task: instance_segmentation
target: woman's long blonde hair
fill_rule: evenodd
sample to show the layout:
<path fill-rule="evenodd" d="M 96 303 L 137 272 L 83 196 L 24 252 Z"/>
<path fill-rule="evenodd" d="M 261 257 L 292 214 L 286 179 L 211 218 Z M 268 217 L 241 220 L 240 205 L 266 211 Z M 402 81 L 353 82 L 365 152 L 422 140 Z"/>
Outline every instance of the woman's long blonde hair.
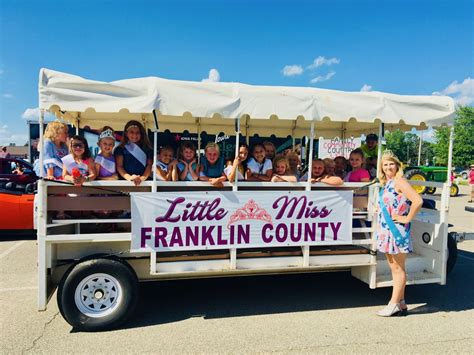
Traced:
<path fill-rule="evenodd" d="M 400 161 L 396 155 L 391 151 L 387 150 L 383 152 L 381 159 L 382 166 L 380 168 L 378 175 L 379 182 L 383 185 L 387 184 L 387 179 L 382 167 L 383 167 L 383 162 L 384 160 L 394 162 L 397 166 L 397 172 L 395 176 L 396 179 L 399 178 L 403 177 L 404 173 L 403 172 L 402 165 Z"/>

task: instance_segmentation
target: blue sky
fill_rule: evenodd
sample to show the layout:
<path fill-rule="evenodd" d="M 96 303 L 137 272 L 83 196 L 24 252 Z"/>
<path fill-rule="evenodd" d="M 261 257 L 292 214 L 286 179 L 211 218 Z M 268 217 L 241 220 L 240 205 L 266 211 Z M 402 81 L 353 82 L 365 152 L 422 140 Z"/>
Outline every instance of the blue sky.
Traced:
<path fill-rule="evenodd" d="M 298 1 L 223 1 L 154 1 L 148 0 L 124 1 L 48 1 L 0 0 L 0 49 L 0 144 L 25 144 L 27 137 L 26 120 L 38 105 L 37 86 L 39 68 L 44 67 L 97 80 L 109 81 L 144 76 L 160 76 L 165 78 L 201 81 L 210 75 L 211 80 L 232 81 L 263 85 L 309 86 L 349 91 L 372 90 L 404 94 L 430 95 L 434 92 L 451 95 L 462 104 L 474 105 L 474 44 L 473 1 L 401 1 Z"/>

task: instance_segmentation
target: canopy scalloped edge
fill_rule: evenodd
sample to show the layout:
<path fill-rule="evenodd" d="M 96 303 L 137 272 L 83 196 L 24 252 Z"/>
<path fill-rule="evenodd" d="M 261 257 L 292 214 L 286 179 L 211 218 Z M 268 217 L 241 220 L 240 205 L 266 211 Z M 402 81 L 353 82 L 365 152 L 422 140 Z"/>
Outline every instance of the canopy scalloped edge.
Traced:
<path fill-rule="evenodd" d="M 284 121 L 296 122 L 296 126 L 309 126 L 312 120 L 321 128 L 322 123 L 332 126 L 341 125 L 348 127 L 370 128 L 382 121 L 387 125 L 423 129 L 429 126 L 452 124 L 455 111 L 454 100 L 445 96 L 406 96 L 376 92 L 347 92 L 313 88 L 254 86 L 237 83 L 209 83 L 169 80 L 155 77 L 121 80 L 108 83 L 88 80 L 77 76 L 41 68 L 39 86 L 40 108 L 49 110 L 75 124 L 99 126 L 104 122 L 114 121 L 116 126 L 119 120 L 123 125 L 131 118 L 140 119 L 151 128 L 154 124 L 153 109 L 158 112 L 159 125 L 184 126 L 199 119 L 205 125 L 227 125 L 229 121 L 238 118 L 255 127 L 278 125 L 285 126 Z"/>

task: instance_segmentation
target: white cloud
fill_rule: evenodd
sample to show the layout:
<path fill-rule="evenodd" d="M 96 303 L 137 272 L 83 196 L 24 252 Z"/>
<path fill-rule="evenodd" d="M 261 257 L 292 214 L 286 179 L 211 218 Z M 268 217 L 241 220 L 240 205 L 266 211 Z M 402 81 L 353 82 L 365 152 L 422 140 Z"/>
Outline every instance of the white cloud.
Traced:
<path fill-rule="evenodd" d="M 368 92 L 372 91 L 372 86 L 367 84 L 364 84 L 362 88 L 361 87 L 360 92 Z"/>
<path fill-rule="evenodd" d="M 9 93 L 4 93 L 6 94 L 2 94 L 2 97 L 8 99 L 15 97 L 13 95 Z"/>
<path fill-rule="evenodd" d="M 39 118 L 39 114 L 40 112 L 39 108 L 27 108 L 22 115 L 22 118 L 28 120 L 36 120 Z"/>
<path fill-rule="evenodd" d="M 287 65 L 283 68 L 282 72 L 284 76 L 293 76 L 300 75 L 302 74 L 304 70 L 301 65 Z"/>
<path fill-rule="evenodd" d="M 338 64 L 340 63 L 340 59 L 334 57 L 332 58 L 326 58 L 323 56 L 318 56 L 318 57 L 314 59 L 313 63 L 307 66 L 307 69 L 315 69 L 321 66 L 325 65 L 329 66 L 333 64 Z"/>
<path fill-rule="evenodd" d="M 11 131 L 7 125 L 4 125 L 0 127 L 0 145 L 9 145 L 10 143 L 14 143 L 17 145 L 24 145 L 28 140 L 28 135 L 26 134 L 21 134 L 14 132 Z"/>
<path fill-rule="evenodd" d="M 333 70 L 326 75 L 322 76 L 318 76 L 310 80 L 310 83 L 316 83 L 326 81 L 332 78 L 336 73 Z"/>
<path fill-rule="evenodd" d="M 38 121 L 40 112 L 40 108 L 28 108 L 23 112 L 22 117 L 23 119 L 28 120 Z M 44 116 L 44 120 L 47 121 L 51 121 L 56 119 L 56 116 L 50 112 L 46 111 L 45 110 Z"/>
<path fill-rule="evenodd" d="M 450 96 L 455 100 L 457 104 L 462 105 L 472 105 L 474 102 L 474 79 L 468 77 L 461 83 L 454 81 L 444 89 L 438 92 L 433 92 L 432 95 L 446 95 Z"/>
<path fill-rule="evenodd" d="M 202 82 L 219 82 L 220 80 L 220 75 L 218 71 L 219 70 L 212 68 L 209 72 L 208 78 L 202 79 Z"/>

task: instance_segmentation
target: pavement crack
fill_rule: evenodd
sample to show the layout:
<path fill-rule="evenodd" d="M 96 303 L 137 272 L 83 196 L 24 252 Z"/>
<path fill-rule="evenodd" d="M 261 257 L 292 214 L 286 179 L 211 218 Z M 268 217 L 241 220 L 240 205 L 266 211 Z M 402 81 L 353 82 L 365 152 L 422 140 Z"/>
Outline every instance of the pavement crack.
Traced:
<path fill-rule="evenodd" d="M 29 348 L 24 351 L 25 353 L 33 349 L 36 345 L 39 340 L 44 336 L 46 329 L 56 318 L 59 315 L 60 311 L 56 312 L 50 320 L 45 323 L 42 330 L 40 335 L 33 340 L 32 344 Z"/>

